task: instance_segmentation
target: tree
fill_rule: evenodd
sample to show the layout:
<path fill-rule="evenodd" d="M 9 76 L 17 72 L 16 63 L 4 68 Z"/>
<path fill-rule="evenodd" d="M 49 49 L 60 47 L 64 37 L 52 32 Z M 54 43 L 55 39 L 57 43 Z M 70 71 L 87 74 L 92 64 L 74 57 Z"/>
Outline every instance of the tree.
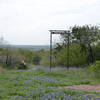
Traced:
<path fill-rule="evenodd" d="M 11 67 L 15 67 L 18 63 L 20 59 L 19 58 L 18 53 L 17 55 L 16 50 L 11 47 L 11 45 L 10 45 L 5 41 L 3 37 L 1 37 L 0 40 L 0 64 L 3 66 L 8 67 L 6 68 Z"/>
<path fill-rule="evenodd" d="M 73 41 L 79 43 L 81 46 L 82 52 L 83 50 L 88 51 L 88 56 L 89 62 L 93 63 L 95 60 L 93 51 L 92 46 L 93 45 L 99 40 L 99 37 L 98 37 L 100 34 L 100 32 L 99 27 L 95 26 L 92 26 L 87 25 L 83 26 L 76 26 L 72 27 L 72 31 L 74 39 L 73 37 Z"/>
<path fill-rule="evenodd" d="M 57 60 L 57 63 L 62 64 L 64 64 L 68 58 L 65 59 L 65 54 L 66 56 L 65 52 L 67 51 L 68 53 L 68 49 L 65 49 L 65 47 L 69 48 L 69 58 L 70 62 L 73 62 L 73 66 L 75 64 L 76 66 L 75 62 L 77 62 L 77 64 L 79 63 L 81 66 L 81 62 L 83 65 L 83 61 L 85 64 L 87 60 L 88 65 L 89 63 L 93 63 L 95 61 L 95 57 L 96 58 L 94 53 L 96 53 L 93 50 L 93 46 L 97 44 L 98 41 L 99 43 L 100 39 L 100 30 L 98 26 L 94 26 L 86 25 L 84 26 L 75 26 L 70 28 L 71 35 L 70 33 L 69 35 L 67 34 L 61 35 L 61 43 L 57 43 L 55 50 L 54 48 L 55 54 L 57 56 L 55 56 Z M 68 42 L 69 39 L 69 43 Z M 69 44 L 69 46 L 67 45 Z M 76 59 L 75 57 L 76 55 Z M 78 59 L 77 57 L 78 55 Z M 80 61 L 78 62 L 76 61 Z"/>

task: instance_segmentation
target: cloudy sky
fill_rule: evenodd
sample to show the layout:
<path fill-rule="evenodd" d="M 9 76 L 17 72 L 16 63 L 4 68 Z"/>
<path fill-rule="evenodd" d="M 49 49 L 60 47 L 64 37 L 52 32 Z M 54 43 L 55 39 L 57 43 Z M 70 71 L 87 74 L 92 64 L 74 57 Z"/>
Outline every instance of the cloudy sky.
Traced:
<path fill-rule="evenodd" d="M 75 25 L 80 25 L 89 24 L 96 25 L 100 24 L 100 12 L 99 14 L 100 8 L 100 0 L 0 0 L 0 36 L 2 36 L 11 44 L 40 44 L 44 45 L 49 44 L 49 31 L 47 30 L 56 29 L 68 29 L 68 27 Z"/>

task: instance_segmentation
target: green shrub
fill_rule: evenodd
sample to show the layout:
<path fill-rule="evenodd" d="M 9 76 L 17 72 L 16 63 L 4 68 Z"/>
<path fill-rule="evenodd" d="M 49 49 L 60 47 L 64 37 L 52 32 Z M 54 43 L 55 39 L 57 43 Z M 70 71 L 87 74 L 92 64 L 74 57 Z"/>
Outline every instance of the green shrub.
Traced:
<path fill-rule="evenodd" d="M 95 76 L 96 77 L 98 77 L 96 78 L 100 77 L 100 61 L 96 61 L 92 66 L 91 64 L 91 68 Z"/>

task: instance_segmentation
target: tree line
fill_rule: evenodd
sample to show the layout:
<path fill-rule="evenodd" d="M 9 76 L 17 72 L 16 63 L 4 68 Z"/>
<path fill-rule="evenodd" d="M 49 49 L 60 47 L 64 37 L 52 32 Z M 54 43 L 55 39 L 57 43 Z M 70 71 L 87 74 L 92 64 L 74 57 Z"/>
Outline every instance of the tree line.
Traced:
<path fill-rule="evenodd" d="M 97 26 L 86 25 L 82 26 L 78 26 L 74 25 L 76 26 L 70 27 L 69 42 L 69 65 L 72 67 L 83 67 L 90 64 L 95 62 L 96 60 L 100 60 L 100 28 Z M 14 48 L 10 45 L 6 44 L 8 43 L 2 38 L 0 40 L 0 66 L 3 66 L 7 68 L 15 68 L 20 66 L 22 61 L 24 61 L 28 66 L 33 65 L 49 66 L 50 56 L 50 51 L 48 50 L 35 50 L 21 49 Z M 66 56 L 67 51 L 68 53 L 68 49 L 66 49 L 68 46 L 68 34 L 65 34 L 60 36 L 61 38 L 59 43 L 56 43 L 53 49 L 53 66 L 62 66 L 62 67 L 67 65 L 67 62 L 68 58 Z"/>
<path fill-rule="evenodd" d="M 70 28 L 69 45 L 69 60 L 70 66 L 77 66 L 84 65 L 88 64 L 93 63 L 97 60 L 100 60 L 100 55 L 99 57 L 100 53 L 100 28 L 97 26 L 85 25 L 83 26 L 75 26 Z M 57 45 L 54 52 L 55 56 L 55 58 L 56 62 L 62 65 L 65 63 L 66 66 L 66 61 L 67 57 L 66 60 L 64 56 L 66 55 L 64 54 L 67 50 L 68 53 L 67 49 L 64 48 L 67 47 L 68 47 L 68 34 L 65 34 L 61 35 L 61 43 L 57 43 Z"/>

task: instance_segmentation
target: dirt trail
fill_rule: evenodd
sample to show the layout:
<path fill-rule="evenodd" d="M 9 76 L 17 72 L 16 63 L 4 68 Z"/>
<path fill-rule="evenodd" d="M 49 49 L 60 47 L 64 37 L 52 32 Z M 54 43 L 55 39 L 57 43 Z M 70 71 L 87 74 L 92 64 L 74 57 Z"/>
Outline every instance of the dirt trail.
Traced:
<path fill-rule="evenodd" d="M 100 84 L 97 84 L 93 85 L 79 85 L 67 86 L 61 87 L 63 88 L 72 89 L 85 91 L 92 92 L 100 92 Z"/>

